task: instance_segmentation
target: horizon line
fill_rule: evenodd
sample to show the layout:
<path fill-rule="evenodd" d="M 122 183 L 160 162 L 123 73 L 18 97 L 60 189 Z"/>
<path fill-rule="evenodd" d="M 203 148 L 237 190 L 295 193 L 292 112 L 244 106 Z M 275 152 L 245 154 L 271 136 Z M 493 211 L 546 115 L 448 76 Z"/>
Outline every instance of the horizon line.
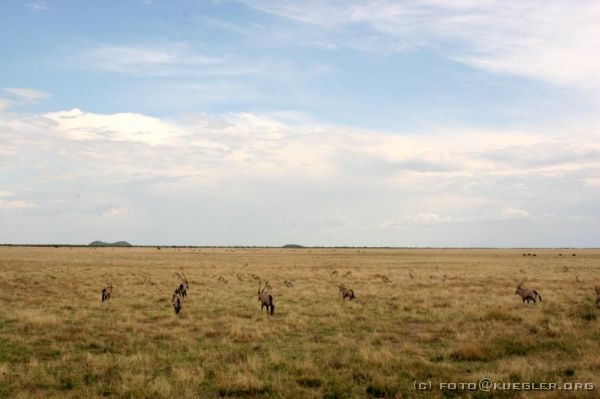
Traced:
<path fill-rule="evenodd" d="M 298 244 L 270 245 L 183 245 L 161 244 L 140 244 L 118 245 L 110 245 L 110 242 L 105 245 L 75 244 L 45 243 L 0 243 L 0 247 L 75 247 L 79 248 L 83 247 L 90 248 L 188 248 L 200 248 L 204 249 L 211 248 L 243 248 L 266 249 L 504 249 L 508 250 L 513 249 L 539 249 L 544 250 L 561 249 L 600 250 L 600 247 L 574 247 L 568 246 L 562 247 L 528 246 L 500 246 L 496 247 L 490 246 L 372 246 L 330 245 L 304 245 Z"/>

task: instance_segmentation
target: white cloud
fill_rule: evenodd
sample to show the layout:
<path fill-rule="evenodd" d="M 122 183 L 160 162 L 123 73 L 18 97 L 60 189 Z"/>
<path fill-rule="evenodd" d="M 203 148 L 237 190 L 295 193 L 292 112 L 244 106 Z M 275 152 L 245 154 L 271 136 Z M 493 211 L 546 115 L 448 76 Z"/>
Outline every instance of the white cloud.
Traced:
<path fill-rule="evenodd" d="M 214 58 L 193 54 L 188 45 L 176 43 L 162 46 L 118 45 L 104 45 L 96 47 L 88 51 L 83 55 L 92 64 L 100 69 L 106 70 L 110 72 L 129 73 L 142 73 L 161 74 L 167 71 L 167 67 L 175 65 L 202 65 L 213 64 L 219 60 Z"/>
<path fill-rule="evenodd" d="M 11 95 L 17 99 L 17 100 L 26 102 L 31 104 L 35 104 L 44 99 L 48 98 L 49 94 L 41 91 L 29 88 L 4 88 L 3 91 Z"/>
<path fill-rule="evenodd" d="M 533 216 L 530 213 L 522 209 L 514 207 L 508 207 L 501 210 L 501 218 L 503 219 L 512 220 L 516 220 L 529 219 Z"/>
<path fill-rule="evenodd" d="M 32 202 L 28 201 L 18 200 L 0 200 L 0 208 L 12 210 L 20 210 L 30 208 L 35 208 L 36 204 Z"/>
<path fill-rule="evenodd" d="M 114 218 L 120 214 L 121 214 L 121 210 L 113 207 L 113 208 L 108 209 L 101 212 L 100 215 L 101 217 L 110 219 L 113 218 Z"/>
<path fill-rule="evenodd" d="M 220 226 L 225 217 L 240 235 L 254 236 L 236 223 L 257 223 L 272 236 L 295 242 L 293 232 L 317 231 L 313 243 L 373 243 L 383 227 L 385 237 L 418 232 L 421 225 L 434 232 L 475 223 L 509 226 L 515 223 L 559 223 L 576 209 L 583 218 L 578 224 L 598 219 L 591 203 L 600 198 L 596 180 L 600 170 L 599 137 L 589 132 L 551 135 L 519 130 L 442 129 L 428 133 L 390 133 L 278 119 L 263 114 L 235 113 L 218 116 L 202 115 L 177 121 L 130 113 L 100 114 L 74 110 L 34 115 L 7 114 L 0 122 L 1 141 L 10 144 L 0 156 L 2 174 L 27 190 L 27 201 L 12 196 L 2 203 L 2 209 L 23 209 L 38 206 L 37 215 L 97 215 L 120 224 L 126 208 L 129 221 L 137 219 L 140 231 L 148 231 L 148 223 L 159 226 L 165 223 L 165 211 L 195 215 L 178 221 L 192 232 L 192 220 L 207 220 L 206 226 Z M 221 238 L 235 241 L 230 230 Z M 427 235 L 414 242 L 427 244 Z M 459 239 L 449 231 L 444 236 Z M 559 215 L 548 220 L 548 214 Z"/>
<path fill-rule="evenodd" d="M 84 112 L 78 109 L 47 113 L 42 116 L 55 123 L 56 130 L 69 139 L 86 141 L 93 140 L 124 141 L 142 143 L 151 145 L 164 144 L 169 144 L 178 140 L 180 136 L 184 134 L 184 130 L 176 125 L 156 118 L 134 113 L 120 113 L 109 115 L 96 114 Z"/>
<path fill-rule="evenodd" d="M 586 178 L 584 179 L 585 183 L 591 186 L 600 186 L 600 177 L 589 177 L 591 178 Z"/>
<path fill-rule="evenodd" d="M 6 110 L 12 106 L 12 102 L 7 99 L 3 98 L 0 98 L 0 111 Z"/>
<path fill-rule="evenodd" d="M 13 146 L 8 146 L 0 144 L 0 156 L 10 157 L 11 156 L 15 156 L 17 152 L 17 149 Z"/>
<path fill-rule="evenodd" d="M 135 113 L 97 114 L 74 109 L 24 118 L 7 119 L 3 125 L 12 132 L 11 152 L 24 151 L 31 143 L 23 132 L 31 132 L 31 140 L 38 140 L 42 134 L 46 148 L 58 151 L 55 155 L 68 161 L 89 164 L 102 163 L 95 170 L 113 170 L 121 177 L 131 172 L 138 176 L 148 173 L 152 175 L 200 176 L 255 175 L 264 178 L 276 178 L 296 173 L 313 178 L 329 179 L 339 175 L 345 178 L 410 181 L 445 176 L 458 178 L 482 175 L 512 178 L 537 175 L 556 176 L 567 173 L 593 171 L 600 167 L 600 142 L 587 138 L 583 141 L 578 135 L 553 137 L 534 132 L 504 130 L 456 129 L 430 134 L 383 133 L 374 131 L 304 123 L 287 123 L 267 116 L 248 113 L 227 114 L 221 117 L 201 116 L 192 120 L 172 121 Z M 138 146 L 139 156 L 118 143 L 127 143 Z M 72 146 L 77 151 L 63 152 L 58 144 Z"/>
<path fill-rule="evenodd" d="M 40 12 L 47 11 L 49 8 L 45 2 L 37 2 L 35 3 L 31 3 L 27 4 L 27 7 L 33 12 Z"/>
<path fill-rule="evenodd" d="M 410 215 L 404 215 L 398 219 L 391 219 L 387 220 L 382 223 L 382 227 L 387 228 L 397 228 L 405 226 L 408 224 L 433 225 L 436 224 L 445 223 L 456 222 L 456 220 L 448 216 L 442 216 L 436 213 L 430 212 L 423 212 Z"/>
<path fill-rule="evenodd" d="M 155 45 L 123 44 L 107 44 L 93 45 L 89 48 L 77 51 L 67 59 L 70 65 L 93 70 L 127 75 L 159 77 L 180 76 L 225 77 L 239 76 L 256 72 L 257 67 L 246 64 L 242 64 L 226 57 L 209 55 L 202 52 L 185 43 L 164 42 Z"/>
<path fill-rule="evenodd" d="M 30 208 L 34 208 L 38 206 L 32 201 L 20 200 L 13 200 L 11 199 L 7 200 L 2 198 L 10 197 L 14 197 L 15 193 L 11 191 L 6 191 L 0 190 L 0 208 L 4 209 L 13 210 L 20 210 Z"/>
<path fill-rule="evenodd" d="M 443 216 L 434 212 L 421 212 L 413 214 L 406 214 L 397 219 L 388 219 L 381 223 L 382 228 L 393 229 L 406 228 L 407 225 L 435 225 L 451 223 L 455 224 L 466 223 L 475 223 L 505 221 L 532 220 L 535 217 L 528 212 L 520 208 L 507 206 L 497 211 L 455 216 Z M 486 202 L 488 205 L 499 200 L 489 198 Z"/>
<path fill-rule="evenodd" d="M 313 24 L 336 31 L 344 30 L 349 39 L 343 44 L 360 46 L 366 39 L 370 44 L 361 49 L 385 47 L 389 51 L 400 51 L 426 46 L 449 58 L 489 71 L 519 75 L 544 80 L 553 84 L 570 86 L 582 89 L 600 89 L 600 23 L 600 5 L 597 1 L 586 0 L 575 3 L 568 0 L 552 0 L 544 2 L 533 0 L 510 2 L 501 0 L 469 1 L 410 0 L 401 2 L 386 0 L 356 1 L 310 1 L 299 4 L 293 1 L 260 1 L 246 0 L 245 3 L 263 11 Z M 352 30 L 367 25 L 371 30 L 371 36 L 380 35 L 370 40 L 364 29 Z"/>
<path fill-rule="evenodd" d="M 443 217 L 435 213 L 419 213 L 415 215 L 408 216 L 409 220 L 418 223 L 424 224 L 428 224 L 443 223 L 451 221 L 451 217 Z"/>

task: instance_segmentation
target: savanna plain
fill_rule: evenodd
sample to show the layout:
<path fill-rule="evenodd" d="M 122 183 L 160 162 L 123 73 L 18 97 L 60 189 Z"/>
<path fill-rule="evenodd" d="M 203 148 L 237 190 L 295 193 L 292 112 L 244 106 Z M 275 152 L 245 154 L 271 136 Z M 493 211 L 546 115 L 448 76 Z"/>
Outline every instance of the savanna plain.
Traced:
<path fill-rule="evenodd" d="M 98 397 L 157 398 L 270 397 L 276 398 L 465 397 L 597 397 L 600 386 L 600 310 L 596 305 L 595 285 L 600 285 L 600 250 L 544 249 L 355 249 L 163 248 L 0 247 L 0 398 L 89 398 Z M 485 377 L 500 382 L 594 383 L 595 391 L 499 391 L 491 392 L 436 389 L 439 382 L 476 382 Z M 269 281 L 276 308 L 273 317 L 261 310 L 258 300 L 258 282 L 253 275 Z M 172 273 L 184 271 L 190 286 L 180 314 L 176 315 L 170 302 L 180 282 Z M 526 287 L 539 291 L 543 302 L 524 304 L 515 291 L 516 285 L 527 275 Z M 114 288 L 111 301 L 101 303 L 101 290 L 110 280 Z M 358 298 L 343 301 L 338 286 L 343 281 Z M 432 390 L 416 391 L 414 382 L 433 382 Z"/>

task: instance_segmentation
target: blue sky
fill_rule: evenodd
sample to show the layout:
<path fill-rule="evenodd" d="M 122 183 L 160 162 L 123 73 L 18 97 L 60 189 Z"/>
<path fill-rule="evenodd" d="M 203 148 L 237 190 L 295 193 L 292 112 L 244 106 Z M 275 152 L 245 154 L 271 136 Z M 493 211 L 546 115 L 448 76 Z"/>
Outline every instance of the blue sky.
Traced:
<path fill-rule="evenodd" d="M 183 1 L 135 0 L 119 2 L 33 1 L 3 1 L 0 14 L 0 219 L 7 228 L 0 231 L 0 243 L 72 243 L 123 239 L 140 244 L 222 245 L 280 245 L 291 242 L 312 245 L 469 246 L 598 246 L 600 181 L 600 6 L 596 2 L 463 0 L 387 1 Z"/>

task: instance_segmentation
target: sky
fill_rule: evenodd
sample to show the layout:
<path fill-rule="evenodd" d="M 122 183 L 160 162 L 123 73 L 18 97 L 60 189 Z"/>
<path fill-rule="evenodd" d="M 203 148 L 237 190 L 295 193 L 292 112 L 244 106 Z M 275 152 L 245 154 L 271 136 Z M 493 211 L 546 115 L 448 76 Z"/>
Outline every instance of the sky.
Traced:
<path fill-rule="evenodd" d="M 544 0 L 370 0 L 236 0 L 131 0 L 125 1 L 5 0 L 0 9 L 0 243 L 45 243 L 86 244 L 95 240 L 125 240 L 138 245 L 264 245 L 471 247 L 600 247 L 600 3 L 596 1 Z"/>

